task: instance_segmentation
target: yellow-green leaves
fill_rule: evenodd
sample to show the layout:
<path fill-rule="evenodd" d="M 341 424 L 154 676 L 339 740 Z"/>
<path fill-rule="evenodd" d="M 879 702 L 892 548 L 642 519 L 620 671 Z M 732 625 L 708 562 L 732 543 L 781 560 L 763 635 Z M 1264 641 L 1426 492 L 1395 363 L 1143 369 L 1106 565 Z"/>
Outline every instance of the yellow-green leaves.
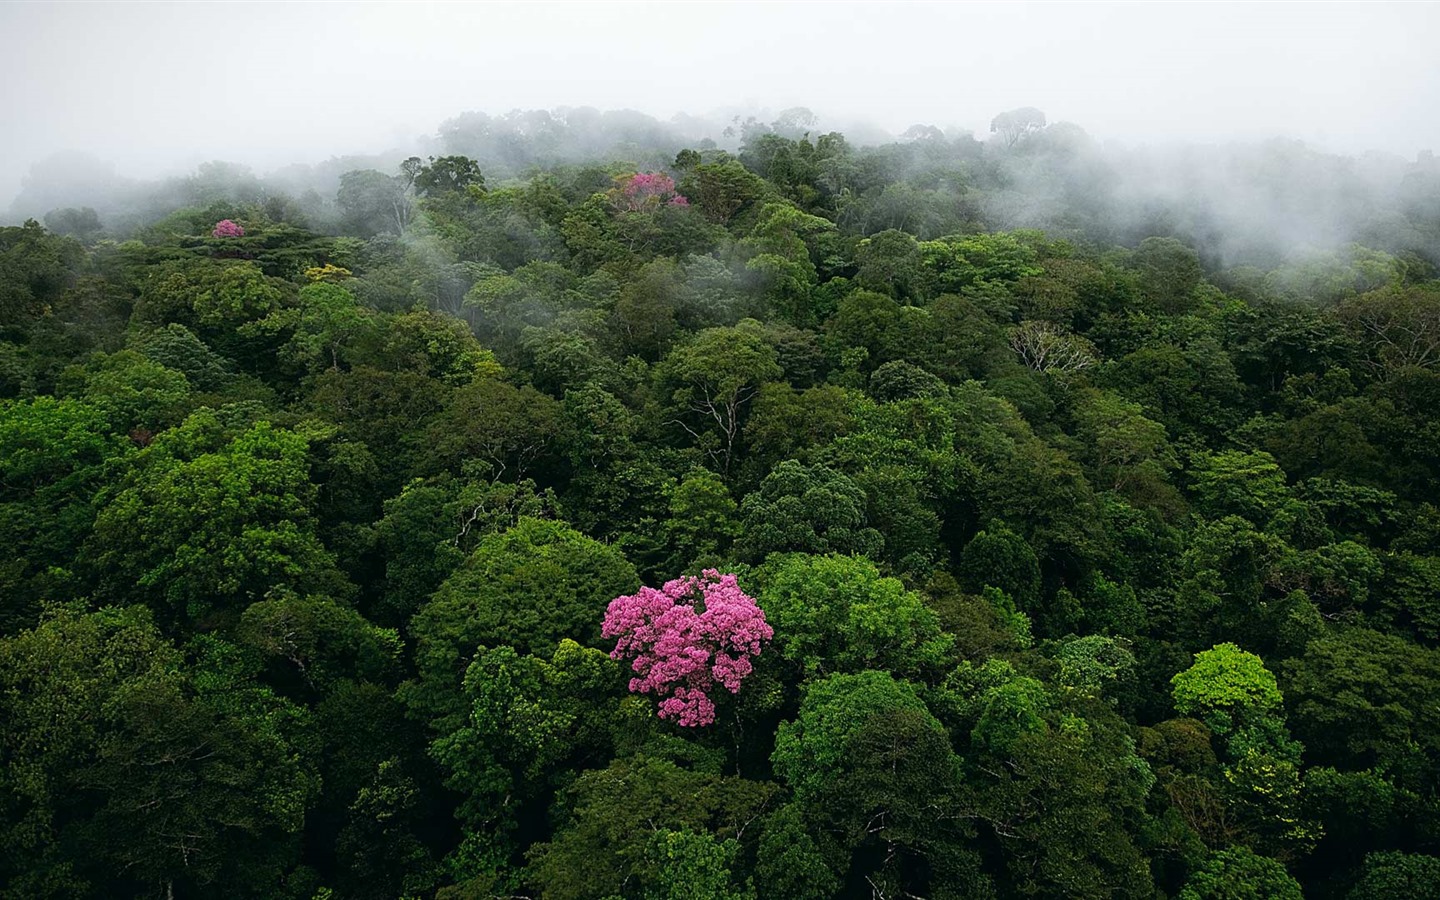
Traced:
<path fill-rule="evenodd" d="M 1196 654 L 1194 665 L 1172 677 L 1172 694 L 1177 711 L 1187 715 L 1199 715 L 1218 732 L 1225 732 L 1234 726 L 1235 716 L 1246 713 L 1267 715 L 1280 709 L 1282 698 L 1274 676 L 1259 657 L 1230 643 L 1224 643 Z"/>

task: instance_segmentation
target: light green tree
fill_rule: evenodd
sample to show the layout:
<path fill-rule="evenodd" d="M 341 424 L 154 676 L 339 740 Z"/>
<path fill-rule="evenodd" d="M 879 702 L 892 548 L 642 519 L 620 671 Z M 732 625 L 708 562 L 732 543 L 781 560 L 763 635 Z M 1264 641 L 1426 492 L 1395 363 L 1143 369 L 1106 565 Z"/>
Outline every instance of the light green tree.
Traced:
<path fill-rule="evenodd" d="M 1176 710 L 1185 715 L 1197 715 L 1218 734 L 1227 734 L 1247 718 L 1271 716 L 1280 710 L 1282 697 L 1275 678 L 1258 656 L 1230 643 L 1224 643 L 1196 654 L 1192 666 L 1171 678 L 1172 696 Z"/>

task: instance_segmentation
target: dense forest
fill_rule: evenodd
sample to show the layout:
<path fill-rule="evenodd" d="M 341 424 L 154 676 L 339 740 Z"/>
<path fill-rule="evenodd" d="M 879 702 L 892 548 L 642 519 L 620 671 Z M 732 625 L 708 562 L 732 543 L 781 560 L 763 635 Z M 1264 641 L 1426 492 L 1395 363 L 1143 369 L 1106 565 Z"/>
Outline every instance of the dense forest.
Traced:
<path fill-rule="evenodd" d="M 998 115 L 988 141 L 922 127 L 873 146 L 814 132 L 804 110 L 686 143 L 674 127 L 593 111 L 460 117 L 443 128 L 432 154 L 258 177 L 218 162 L 170 182 L 93 185 L 93 198 L 38 169 L 17 206 L 66 200 L 0 232 L 0 890 L 5 898 L 634 898 L 1399 898 L 1440 896 L 1440 174 L 1431 157 L 1370 167 L 1283 141 L 1214 159 L 1201 152 L 1163 166 L 1102 151 L 1080 130 L 1028 109 Z"/>

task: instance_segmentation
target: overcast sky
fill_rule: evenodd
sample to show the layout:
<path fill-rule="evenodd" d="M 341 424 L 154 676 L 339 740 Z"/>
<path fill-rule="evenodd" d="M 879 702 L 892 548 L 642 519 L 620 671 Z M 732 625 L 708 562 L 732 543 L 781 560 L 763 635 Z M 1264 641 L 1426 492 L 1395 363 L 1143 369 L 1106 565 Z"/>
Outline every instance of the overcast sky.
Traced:
<path fill-rule="evenodd" d="M 1335 151 L 1384 150 L 1411 157 L 1422 148 L 1440 149 L 1440 3 L 845 3 L 313 3 L 34 3 L 0 0 L 0 209 L 6 206 L 31 162 L 60 150 L 83 150 L 113 161 L 124 175 L 151 176 L 218 158 L 268 167 L 394 146 L 465 110 L 582 106 L 635 109 L 663 118 L 743 105 L 776 110 L 804 104 L 828 120 L 864 118 L 897 132 L 915 123 L 968 127 L 983 136 L 994 113 L 1027 104 L 1082 126 L 1100 141 L 1204 141 L 1291 135 Z"/>

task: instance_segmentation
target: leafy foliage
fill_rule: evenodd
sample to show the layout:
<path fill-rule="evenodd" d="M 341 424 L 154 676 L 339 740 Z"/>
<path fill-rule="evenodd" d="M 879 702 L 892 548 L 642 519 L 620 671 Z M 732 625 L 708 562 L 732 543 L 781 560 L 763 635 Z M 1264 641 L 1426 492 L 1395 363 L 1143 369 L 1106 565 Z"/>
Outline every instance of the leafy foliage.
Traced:
<path fill-rule="evenodd" d="M 1027 107 L 996 115 L 987 142 L 918 124 L 899 143 L 861 147 L 796 108 L 695 147 L 644 115 L 579 109 L 459 117 L 442 127 L 431 158 L 344 158 L 263 178 L 222 163 L 163 187 L 127 186 L 139 205 L 60 192 L 66 206 L 0 234 L 0 891 L 6 897 L 466 898 L 1243 897 L 1424 897 L 1440 891 L 1440 712 L 1440 342 L 1440 180 L 1424 160 L 1350 163 L 1284 145 L 1218 152 L 1247 178 L 1247 220 L 1173 199 L 1128 215 L 1105 155 L 1077 128 Z M 1297 254 L 1261 207 L 1284 204 L 1308 235 L 1362 233 L 1365 243 Z"/>

